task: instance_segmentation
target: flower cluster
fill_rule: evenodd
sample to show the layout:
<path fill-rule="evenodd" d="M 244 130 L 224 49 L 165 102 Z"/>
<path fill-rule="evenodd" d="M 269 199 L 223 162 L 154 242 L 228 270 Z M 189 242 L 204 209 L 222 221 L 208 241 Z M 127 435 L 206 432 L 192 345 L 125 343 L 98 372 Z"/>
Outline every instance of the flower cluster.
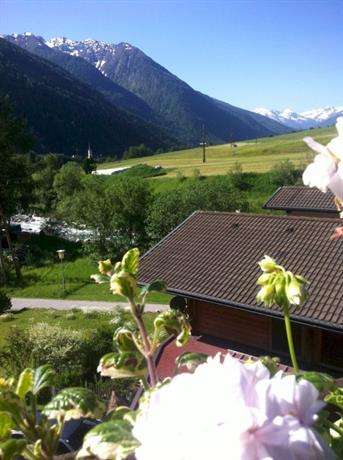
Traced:
<path fill-rule="evenodd" d="M 334 459 L 335 455 L 331 452 L 313 426 L 324 403 L 318 400 L 318 392 L 312 384 L 305 380 L 298 381 L 294 375 L 284 375 L 280 372 L 271 378 L 268 369 L 259 362 L 244 364 L 227 355 L 222 363 L 218 355 L 197 367 L 193 374 L 179 374 L 171 382 L 152 392 L 149 401 L 144 403 L 134 425 L 133 434 L 141 445 L 136 450 L 136 460 L 207 460 L 211 458 L 218 460 L 251 460 L 268 459 L 289 460 Z"/>
<path fill-rule="evenodd" d="M 310 137 L 304 138 L 305 143 L 313 150 L 317 153 L 313 161 L 305 170 L 303 174 L 303 183 L 311 187 L 316 187 L 325 193 L 329 188 L 339 200 L 343 200 L 343 117 L 339 117 L 337 120 L 336 127 L 338 132 L 338 136 L 331 140 L 327 146 L 323 146 L 315 141 Z"/>
<path fill-rule="evenodd" d="M 275 304 L 281 307 L 292 305 L 301 306 L 305 301 L 307 297 L 306 280 L 300 275 L 295 275 L 291 272 L 285 270 L 282 266 L 278 265 L 274 259 L 266 255 L 263 260 L 258 263 L 264 273 L 258 278 L 257 284 L 262 287 L 257 295 L 257 300 L 267 306 Z"/>

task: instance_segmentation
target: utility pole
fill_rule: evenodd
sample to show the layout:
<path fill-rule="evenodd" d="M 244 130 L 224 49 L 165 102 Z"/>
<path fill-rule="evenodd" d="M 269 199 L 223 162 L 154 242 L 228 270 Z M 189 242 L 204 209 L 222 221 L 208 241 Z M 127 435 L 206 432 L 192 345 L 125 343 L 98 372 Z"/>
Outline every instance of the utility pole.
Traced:
<path fill-rule="evenodd" d="M 202 124 L 202 143 L 201 141 L 199 145 L 202 146 L 202 154 L 203 152 L 202 158 L 202 162 L 205 163 L 206 163 L 206 147 L 207 143 L 205 141 L 205 126 L 206 125 Z"/>
<path fill-rule="evenodd" d="M 65 250 L 63 249 L 61 249 L 56 251 L 60 260 L 61 264 L 62 285 L 62 287 L 63 297 L 65 294 L 65 281 L 64 270 L 64 266 Z"/>

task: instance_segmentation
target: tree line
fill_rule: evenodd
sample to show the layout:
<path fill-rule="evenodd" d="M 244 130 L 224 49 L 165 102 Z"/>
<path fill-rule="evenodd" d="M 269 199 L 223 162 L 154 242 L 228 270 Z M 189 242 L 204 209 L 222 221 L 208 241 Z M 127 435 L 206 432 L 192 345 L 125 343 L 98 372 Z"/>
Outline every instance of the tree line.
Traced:
<path fill-rule="evenodd" d="M 29 211 L 39 215 L 52 216 L 71 225 L 91 230 L 93 235 L 90 241 L 85 244 L 85 250 L 97 258 L 118 258 L 131 247 L 137 246 L 144 251 L 156 243 L 194 211 L 198 210 L 221 211 L 259 211 L 260 202 L 255 200 L 261 190 L 273 191 L 276 186 L 296 183 L 300 172 L 289 162 L 282 162 L 273 171 L 262 176 L 254 173 L 244 173 L 238 164 L 229 174 L 222 176 L 202 177 L 196 170 L 193 177 L 186 180 L 182 175 L 176 180 L 172 191 L 168 190 L 155 193 L 148 180 L 123 173 L 115 176 L 99 176 L 90 174 L 96 165 L 86 159 L 83 164 L 72 161 L 65 162 L 61 156 L 53 154 L 38 157 L 27 153 L 30 148 L 30 138 L 26 135 L 25 125 L 13 115 L 9 103 L 0 105 L 0 221 L 1 227 L 0 250 L 0 272 L 5 276 L 5 264 L 3 254 L 2 241 L 6 240 L 19 279 L 20 277 L 20 266 L 17 260 L 9 232 L 10 219 L 15 213 Z"/>

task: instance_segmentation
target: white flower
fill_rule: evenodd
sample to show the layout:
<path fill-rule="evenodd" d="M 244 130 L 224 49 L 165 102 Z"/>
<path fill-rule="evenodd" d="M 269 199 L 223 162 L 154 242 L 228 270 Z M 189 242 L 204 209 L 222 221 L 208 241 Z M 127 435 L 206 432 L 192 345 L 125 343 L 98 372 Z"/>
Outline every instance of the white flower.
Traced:
<path fill-rule="evenodd" d="M 309 165 L 305 170 L 303 174 L 303 181 L 304 185 L 312 187 L 316 187 L 323 192 L 327 192 L 329 185 L 337 170 L 337 164 L 329 155 L 325 154 L 319 154 L 314 157 L 314 162 Z M 310 147 L 313 146 L 312 139 L 310 143 L 310 138 L 304 138 L 304 140 Z"/>
<path fill-rule="evenodd" d="M 313 140 L 311 137 L 305 137 L 304 142 L 313 150 L 318 153 L 315 157 L 313 162 L 306 168 L 303 174 L 303 181 L 305 185 L 312 187 L 316 187 L 325 193 L 329 189 L 337 196 L 343 200 L 343 168 L 342 164 L 343 158 L 343 117 L 339 117 L 336 123 L 336 127 L 338 132 L 338 136 L 331 140 L 326 147 Z"/>
<path fill-rule="evenodd" d="M 228 355 L 221 364 L 219 355 L 198 367 L 193 374 L 182 374 L 177 376 L 168 384 L 153 392 L 148 403 L 142 407 L 132 433 L 142 445 L 136 450 L 136 460 L 207 460 L 212 459 L 221 460 L 294 460 L 329 459 L 331 454 L 327 447 L 324 451 L 321 439 L 311 428 L 317 412 L 323 405 L 317 401 L 318 394 L 310 382 L 297 383 L 294 377 L 289 381 L 278 376 L 270 380 L 269 371 L 259 362 L 244 365 Z"/>
<path fill-rule="evenodd" d="M 338 132 L 338 136 L 331 140 L 327 146 L 327 148 L 338 160 L 342 161 L 343 159 L 343 117 L 339 117 L 336 121 L 336 128 Z"/>

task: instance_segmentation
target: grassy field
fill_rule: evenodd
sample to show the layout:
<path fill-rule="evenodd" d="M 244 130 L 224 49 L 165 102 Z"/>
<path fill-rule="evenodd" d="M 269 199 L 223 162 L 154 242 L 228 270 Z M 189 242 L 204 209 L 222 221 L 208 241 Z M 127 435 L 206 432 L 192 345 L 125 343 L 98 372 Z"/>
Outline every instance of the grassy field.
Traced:
<path fill-rule="evenodd" d="M 90 275 L 97 272 L 97 265 L 93 263 L 86 257 L 82 257 L 75 260 L 69 261 L 67 260 L 64 267 L 66 294 L 63 295 L 61 279 L 61 268 L 59 262 L 44 265 L 38 267 L 24 266 L 22 271 L 23 275 L 23 281 L 21 286 L 10 287 L 6 290 L 12 297 L 43 298 L 59 298 L 85 300 L 123 302 L 126 300 L 116 295 L 112 295 L 107 284 L 98 285 L 90 280 Z M 151 293 L 148 298 L 148 303 L 157 303 L 168 304 L 171 297 L 167 294 L 161 293 Z"/>
<path fill-rule="evenodd" d="M 0 350 L 3 345 L 9 333 L 15 328 L 23 330 L 35 324 L 43 322 L 52 325 L 75 330 L 87 330 L 96 329 L 103 325 L 108 325 L 115 316 L 116 312 L 88 312 L 84 313 L 80 310 L 74 309 L 71 311 L 36 309 L 15 312 L 9 316 L 0 316 Z M 153 323 L 156 313 L 145 313 L 144 320 L 148 331 L 152 331 L 153 327 Z M 129 313 L 124 313 L 126 320 L 131 320 Z"/>
<path fill-rule="evenodd" d="M 167 172 L 167 176 L 152 178 L 151 181 L 164 181 L 168 178 L 173 178 L 180 174 L 191 177 L 197 168 L 202 175 L 220 175 L 225 174 L 231 170 L 237 162 L 241 164 L 243 171 L 264 172 L 269 170 L 280 161 L 288 159 L 296 165 L 307 164 L 313 157 L 314 153 L 304 144 L 303 139 L 306 135 L 313 137 L 319 142 L 325 144 L 336 134 L 335 127 L 304 131 L 290 134 L 247 141 L 237 143 L 237 148 L 231 148 L 230 144 L 210 146 L 206 149 L 206 164 L 202 163 L 202 148 L 197 148 L 172 152 L 141 158 L 102 164 L 101 169 L 117 167 L 130 166 L 140 163 L 144 163 L 152 166 L 161 165 Z"/>

